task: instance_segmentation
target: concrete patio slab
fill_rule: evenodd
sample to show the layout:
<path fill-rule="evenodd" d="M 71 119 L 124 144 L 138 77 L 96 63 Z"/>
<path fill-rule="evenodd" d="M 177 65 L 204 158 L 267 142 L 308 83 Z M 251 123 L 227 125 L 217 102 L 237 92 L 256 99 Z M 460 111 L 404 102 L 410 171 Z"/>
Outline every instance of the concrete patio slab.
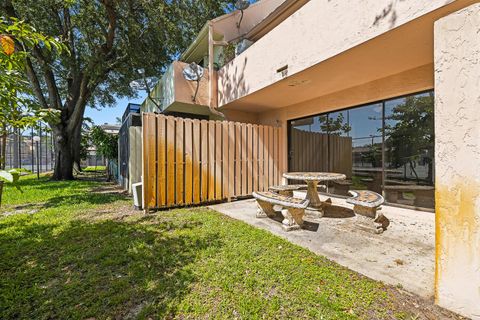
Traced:
<path fill-rule="evenodd" d="M 251 225 L 267 230 L 296 244 L 306 248 L 317 254 L 322 255 L 342 265 L 373 279 L 381 281 L 391 285 L 400 285 L 406 290 L 428 299 L 433 298 L 434 292 L 435 217 L 434 213 L 418 211 L 387 206 L 383 206 L 382 211 L 390 220 L 390 226 L 383 234 L 377 235 L 358 228 L 355 224 L 355 218 L 351 210 L 352 206 L 346 203 L 344 199 L 332 198 L 332 205 L 325 213 L 324 218 L 316 219 L 310 216 L 305 217 L 306 228 L 298 231 L 284 232 L 280 220 L 270 219 L 259 219 L 255 217 L 257 208 L 254 199 L 245 200 L 213 205 L 209 207 L 230 217 L 246 222 Z M 296 191 L 295 196 L 305 196 Z M 321 200 L 327 199 L 324 195 Z"/>

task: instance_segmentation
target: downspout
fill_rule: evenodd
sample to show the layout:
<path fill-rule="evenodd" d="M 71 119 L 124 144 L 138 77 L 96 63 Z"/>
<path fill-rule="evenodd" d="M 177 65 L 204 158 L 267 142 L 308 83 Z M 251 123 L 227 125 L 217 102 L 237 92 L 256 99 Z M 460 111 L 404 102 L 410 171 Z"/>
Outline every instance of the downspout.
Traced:
<path fill-rule="evenodd" d="M 208 55 L 209 85 L 209 106 L 210 112 L 225 119 L 225 115 L 217 110 L 217 90 L 214 85 L 214 81 L 217 82 L 216 72 L 214 66 L 214 49 L 215 43 L 213 37 L 213 25 L 212 21 L 208 21 Z"/>

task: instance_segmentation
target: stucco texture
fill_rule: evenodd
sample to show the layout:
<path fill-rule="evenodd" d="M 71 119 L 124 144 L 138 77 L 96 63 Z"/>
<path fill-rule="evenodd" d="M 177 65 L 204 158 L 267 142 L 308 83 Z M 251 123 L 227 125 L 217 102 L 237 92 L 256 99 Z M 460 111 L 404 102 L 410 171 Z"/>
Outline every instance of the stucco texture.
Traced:
<path fill-rule="evenodd" d="M 435 23 L 435 78 L 436 184 L 436 299 L 438 304 L 473 319 L 480 319 L 480 132 L 480 5 L 478 3 L 441 19 Z"/>
<path fill-rule="evenodd" d="M 266 87 L 282 79 L 282 75 L 276 71 L 288 65 L 288 77 L 324 61 L 419 17 L 453 2 L 452 0 L 427 0 L 403 1 L 381 0 L 333 1 L 319 0 L 309 2 L 269 33 L 251 46 L 251 47 L 219 71 L 219 105 L 221 106 Z"/>

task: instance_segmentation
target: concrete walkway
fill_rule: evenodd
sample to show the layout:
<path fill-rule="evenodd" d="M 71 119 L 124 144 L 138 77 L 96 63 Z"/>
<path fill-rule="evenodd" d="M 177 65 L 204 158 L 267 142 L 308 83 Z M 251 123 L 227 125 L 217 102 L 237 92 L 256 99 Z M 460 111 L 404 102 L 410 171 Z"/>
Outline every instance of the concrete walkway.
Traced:
<path fill-rule="evenodd" d="M 382 281 L 388 284 L 401 286 L 406 290 L 426 298 L 433 298 L 434 291 L 435 217 L 433 213 L 383 206 L 382 212 L 389 218 L 391 223 L 388 229 L 382 235 L 376 235 L 357 228 L 354 224 L 355 219 L 351 207 L 342 199 L 332 198 L 333 204 L 322 219 L 312 219 L 306 218 L 308 230 L 286 232 L 282 229 L 281 222 L 271 219 L 255 219 L 256 209 L 256 204 L 253 199 L 209 206 L 214 210 L 257 227 L 267 230 L 292 242 L 308 249 L 317 254 L 322 255 L 338 263 L 373 279 Z M 295 194 L 300 197 L 305 196 L 300 193 Z M 322 201 L 327 198 L 321 195 Z"/>

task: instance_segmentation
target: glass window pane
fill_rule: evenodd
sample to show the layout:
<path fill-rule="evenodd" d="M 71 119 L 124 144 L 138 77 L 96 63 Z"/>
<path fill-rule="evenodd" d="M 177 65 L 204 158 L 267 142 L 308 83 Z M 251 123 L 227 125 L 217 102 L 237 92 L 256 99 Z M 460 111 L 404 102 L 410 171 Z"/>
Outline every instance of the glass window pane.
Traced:
<path fill-rule="evenodd" d="M 289 163 L 289 171 L 328 171 L 327 154 L 328 156 L 328 135 L 322 130 L 326 130 L 327 120 L 327 116 L 316 116 L 292 121 L 290 127 L 290 140 Z M 298 181 L 293 183 L 303 183 Z"/>
<path fill-rule="evenodd" d="M 352 152 L 353 165 L 352 172 L 352 189 L 366 189 L 381 193 L 382 177 L 382 104 L 378 103 L 353 109 L 350 111 L 350 115 L 352 130 L 352 141 L 353 145 Z"/>
<path fill-rule="evenodd" d="M 434 175 L 433 171 L 434 151 L 434 121 L 433 114 L 434 102 L 433 93 L 424 93 L 387 101 L 385 105 L 385 154 L 386 178 L 385 191 L 388 202 L 403 204 L 419 207 L 434 208 Z"/>
<path fill-rule="evenodd" d="M 292 121 L 290 127 L 289 171 L 323 171 L 344 173 L 348 178 L 345 182 L 330 182 L 328 192 L 340 195 L 348 195 L 348 189 L 366 189 L 385 194 L 387 202 L 401 204 L 423 208 L 434 208 L 434 146 L 433 91 L 389 100 L 379 103 L 349 109 Z M 382 149 L 384 152 L 385 162 L 382 161 Z M 381 136 L 384 131 L 384 144 Z M 382 130 L 383 119 L 385 126 Z"/>
<path fill-rule="evenodd" d="M 340 195 L 347 195 L 351 182 L 350 182 L 352 174 L 352 139 L 350 136 L 351 128 L 349 116 L 350 112 L 348 109 L 343 111 L 335 112 L 328 114 L 329 151 L 328 166 L 330 172 L 341 173 L 345 174 L 347 177 L 347 181 L 335 181 L 327 183 L 329 192 Z"/>

